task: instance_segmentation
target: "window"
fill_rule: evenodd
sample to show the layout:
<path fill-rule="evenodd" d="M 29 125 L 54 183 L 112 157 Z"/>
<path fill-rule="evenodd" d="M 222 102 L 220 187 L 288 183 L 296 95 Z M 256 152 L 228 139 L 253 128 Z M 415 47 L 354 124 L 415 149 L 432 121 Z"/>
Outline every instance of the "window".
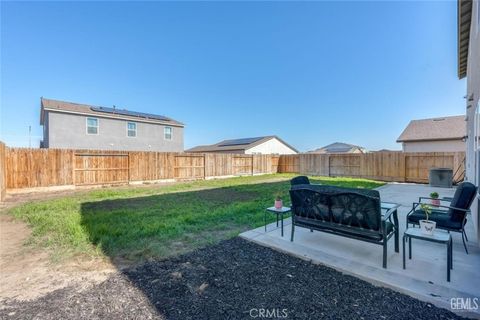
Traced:
<path fill-rule="evenodd" d="M 96 118 L 92 118 L 88 117 L 86 121 L 87 129 L 87 134 L 90 134 L 94 135 L 98 134 L 99 125 L 98 124 L 98 119 Z"/>
<path fill-rule="evenodd" d="M 173 131 L 171 127 L 164 127 L 164 139 L 167 140 L 172 140 Z"/>
<path fill-rule="evenodd" d="M 136 137 L 137 135 L 137 127 L 136 123 L 132 122 L 127 122 L 127 136 L 130 137 Z"/>

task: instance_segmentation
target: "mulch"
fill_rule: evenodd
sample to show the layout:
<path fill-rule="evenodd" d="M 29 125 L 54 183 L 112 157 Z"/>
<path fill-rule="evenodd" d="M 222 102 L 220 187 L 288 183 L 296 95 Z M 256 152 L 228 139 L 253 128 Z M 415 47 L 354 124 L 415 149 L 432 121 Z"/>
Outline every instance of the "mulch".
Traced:
<path fill-rule="evenodd" d="M 32 301 L 6 301 L 0 308 L 0 319 L 223 319 L 260 319 L 264 318 L 297 319 L 460 319 L 460 317 L 449 311 L 382 287 L 377 287 L 354 277 L 346 275 L 324 266 L 318 265 L 251 243 L 239 238 L 235 238 L 181 256 L 161 261 L 149 262 L 136 268 L 117 273 L 105 281 L 86 290 L 80 291 L 74 287 L 64 288 Z"/>

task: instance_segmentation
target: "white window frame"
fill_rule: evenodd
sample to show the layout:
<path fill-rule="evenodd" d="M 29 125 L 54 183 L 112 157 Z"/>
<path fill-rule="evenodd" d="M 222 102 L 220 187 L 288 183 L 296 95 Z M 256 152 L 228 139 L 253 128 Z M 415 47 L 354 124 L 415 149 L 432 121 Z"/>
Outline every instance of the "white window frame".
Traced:
<path fill-rule="evenodd" d="M 173 127 L 167 126 L 165 126 L 163 132 L 164 130 L 164 140 L 168 140 L 169 141 L 173 140 Z M 170 138 L 165 137 L 167 136 L 166 130 L 169 129 L 170 129 Z"/>
<path fill-rule="evenodd" d="M 86 134 L 89 135 L 98 135 L 99 133 L 99 119 L 95 117 L 87 117 L 86 120 Z M 89 133 L 88 128 L 89 128 L 89 124 L 88 123 L 89 119 L 97 120 L 96 121 L 97 125 L 96 126 L 96 133 Z"/>
<path fill-rule="evenodd" d="M 137 136 L 137 124 L 136 122 L 128 121 L 127 120 L 126 129 L 126 134 L 128 138 L 136 138 Z M 135 128 L 134 129 L 135 134 L 134 136 L 130 136 L 128 132 L 133 130 L 129 129 L 129 124 L 134 124 Z"/>

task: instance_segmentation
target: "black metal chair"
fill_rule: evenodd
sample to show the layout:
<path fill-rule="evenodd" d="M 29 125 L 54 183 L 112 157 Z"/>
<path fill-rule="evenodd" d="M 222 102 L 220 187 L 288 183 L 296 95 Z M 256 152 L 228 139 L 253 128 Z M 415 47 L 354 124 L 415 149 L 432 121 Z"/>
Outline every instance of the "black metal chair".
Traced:
<path fill-rule="evenodd" d="M 462 238 L 466 253 L 468 254 L 468 250 L 465 242 L 468 241 L 464 228 L 467 221 L 467 214 L 474 199 L 475 199 L 477 191 L 477 187 L 469 182 L 463 182 L 458 186 L 454 196 L 450 203 L 447 206 L 442 204 L 449 201 L 440 198 L 441 204 L 436 206 L 432 206 L 432 212 L 429 216 L 429 220 L 436 222 L 436 228 L 454 232 L 459 232 L 462 234 Z M 428 197 L 419 197 L 419 201 L 413 203 L 412 210 L 407 214 L 406 223 L 408 229 L 409 224 L 415 225 L 419 225 L 419 221 L 425 219 L 425 214 L 420 206 L 422 203 L 426 203 L 425 200 L 432 200 Z"/>
<path fill-rule="evenodd" d="M 298 176 L 290 180 L 291 186 L 303 184 L 310 184 L 309 178 L 306 176 Z"/>

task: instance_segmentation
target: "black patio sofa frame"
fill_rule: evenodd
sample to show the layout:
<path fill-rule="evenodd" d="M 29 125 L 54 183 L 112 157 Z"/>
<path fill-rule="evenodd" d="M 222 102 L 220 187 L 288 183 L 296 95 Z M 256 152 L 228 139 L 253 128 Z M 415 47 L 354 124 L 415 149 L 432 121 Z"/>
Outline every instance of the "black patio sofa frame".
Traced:
<path fill-rule="evenodd" d="M 291 242 L 294 240 L 295 227 L 303 227 L 309 229 L 337 235 L 349 238 L 376 244 L 383 246 L 383 268 L 387 268 L 387 250 L 388 240 L 394 236 L 395 240 L 395 252 L 399 253 L 399 229 L 397 209 L 393 208 L 389 210 L 382 216 L 381 212 L 380 197 L 378 191 L 318 185 L 309 185 L 305 184 L 292 186 L 290 193 L 292 204 L 292 219 Z M 363 221 L 359 221 L 353 218 L 348 225 L 346 220 L 340 221 L 333 211 L 341 209 L 343 201 L 346 207 L 345 210 L 350 210 L 355 207 L 361 210 L 361 206 L 348 206 L 352 201 L 363 203 L 368 212 L 350 211 L 348 215 L 359 216 L 364 217 Z"/>

